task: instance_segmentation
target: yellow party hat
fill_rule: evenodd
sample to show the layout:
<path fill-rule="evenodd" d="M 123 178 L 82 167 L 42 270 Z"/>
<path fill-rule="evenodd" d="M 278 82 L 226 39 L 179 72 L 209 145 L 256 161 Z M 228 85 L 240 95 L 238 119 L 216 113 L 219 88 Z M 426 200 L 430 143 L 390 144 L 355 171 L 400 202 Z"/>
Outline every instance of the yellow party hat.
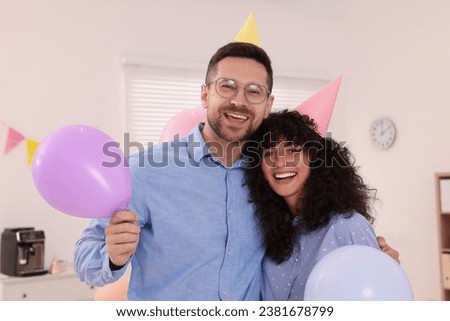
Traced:
<path fill-rule="evenodd" d="M 247 19 L 236 36 L 234 40 L 237 42 L 246 42 L 251 43 L 260 47 L 262 47 L 261 46 L 257 30 L 255 19 L 252 11 L 250 13 Z"/>

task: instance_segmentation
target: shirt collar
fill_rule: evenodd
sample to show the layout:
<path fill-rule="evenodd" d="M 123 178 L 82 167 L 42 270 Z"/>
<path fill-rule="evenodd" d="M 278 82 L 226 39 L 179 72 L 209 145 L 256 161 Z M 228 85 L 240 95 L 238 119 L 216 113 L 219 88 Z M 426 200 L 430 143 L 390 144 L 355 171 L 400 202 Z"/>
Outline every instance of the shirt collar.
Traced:
<path fill-rule="evenodd" d="M 194 160 L 198 164 L 205 157 L 210 157 L 214 158 L 206 144 L 202 135 L 201 132 L 204 126 L 204 123 L 200 123 L 200 124 L 192 129 L 189 133 L 187 137 L 187 143 L 188 151 L 190 158 Z M 239 159 L 233 164 L 232 168 L 243 167 L 241 168 L 246 168 L 250 166 L 250 158 L 244 156 Z"/>
<path fill-rule="evenodd" d="M 201 131 L 204 127 L 204 123 L 200 123 L 200 124 L 192 129 L 189 133 L 187 137 L 187 143 L 188 151 L 190 158 L 194 160 L 197 164 L 201 161 L 203 157 L 210 155 L 210 152 L 202 136 Z"/>

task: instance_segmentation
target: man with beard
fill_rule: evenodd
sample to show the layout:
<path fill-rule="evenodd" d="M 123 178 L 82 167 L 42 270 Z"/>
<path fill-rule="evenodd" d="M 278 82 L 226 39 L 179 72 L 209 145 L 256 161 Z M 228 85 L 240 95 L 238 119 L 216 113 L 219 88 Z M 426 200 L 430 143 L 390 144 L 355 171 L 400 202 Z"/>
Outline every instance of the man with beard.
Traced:
<path fill-rule="evenodd" d="M 132 196 L 128 211 L 119 211 L 110 219 L 95 219 L 83 233 L 75 248 L 75 269 L 81 280 L 94 285 L 101 286 L 118 280 L 124 273 L 128 265 L 132 265 L 128 296 L 128 300 L 256 300 L 260 299 L 261 275 L 261 262 L 265 251 L 254 215 L 254 206 L 248 202 L 248 190 L 243 184 L 244 171 L 249 161 L 240 155 L 246 140 L 269 114 L 274 100 L 272 95 L 273 75 L 270 59 L 264 50 L 252 44 L 236 42 L 221 47 L 210 60 L 201 94 L 202 107 L 207 110 L 207 121 L 192 129 L 188 136 L 169 143 L 169 148 L 159 145 L 131 157 L 129 161 L 132 177 Z M 164 159 L 165 166 L 154 167 L 149 164 L 147 159 Z"/>

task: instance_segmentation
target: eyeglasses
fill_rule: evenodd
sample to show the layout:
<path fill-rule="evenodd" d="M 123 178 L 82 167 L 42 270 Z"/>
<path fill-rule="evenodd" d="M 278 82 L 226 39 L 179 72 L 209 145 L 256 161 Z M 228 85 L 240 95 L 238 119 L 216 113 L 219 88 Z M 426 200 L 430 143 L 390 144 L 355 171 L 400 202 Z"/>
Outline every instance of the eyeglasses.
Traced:
<path fill-rule="evenodd" d="M 244 94 L 248 102 L 253 104 L 257 104 L 261 103 L 269 97 L 270 91 L 265 87 L 259 84 L 251 83 L 245 86 L 240 86 L 235 80 L 226 78 L 217 78 L 219 79 L 210 82 L 205 85 L 208 86 L 215 82 L 215 87 L 216 93 L 220 96 L 224 98 L 232 98 L 236 97 L 239 91 L 239 88 L 244 88 Z"/>

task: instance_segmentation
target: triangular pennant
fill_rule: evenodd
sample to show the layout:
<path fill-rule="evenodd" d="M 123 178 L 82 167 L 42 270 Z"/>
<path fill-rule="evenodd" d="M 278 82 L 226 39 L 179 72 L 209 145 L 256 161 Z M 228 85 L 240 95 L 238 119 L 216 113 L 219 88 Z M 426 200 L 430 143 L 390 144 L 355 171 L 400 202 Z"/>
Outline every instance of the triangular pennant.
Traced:
<path fill-rule="evenodd" d="M 317 124 L 319 133 L 323 136 L 325 136 L 332 114 L 336 99 L 340 86 L 343 76 L 339 76 L 338 78 L 330 83 L 324 88 L 320 91 L 315 94 L 308 99 L 297 107 L 295 109 L 299 112 L 307 115 L 314 120 Z"/>
<path fill-rule="evenodd" d="M 5 154 L 9 153 L 12 149 L 22 141 L 23 141 L 25 137 L 20 133 L 14 129 L 10 127 L 8 133 L 8 135 L 5 148 L 4 153 Z"/>
<path fill-rule="evenodd" d="M 29 167 L 32 163 L 33 157 L 39 145 L 39 142 L 34 141 L 27 138 L 26 140 L 27 150 L 27 164 Z"/>
<path fill-rule="evenodd" d="M 261 45 L 258 34 L 255 19 L 252 11 L 250 13 L 247 19 L 236 36 L 234 40 L 237 42 L 244 42 L 251 43 L 260 47 L 261 47 Z"/>

